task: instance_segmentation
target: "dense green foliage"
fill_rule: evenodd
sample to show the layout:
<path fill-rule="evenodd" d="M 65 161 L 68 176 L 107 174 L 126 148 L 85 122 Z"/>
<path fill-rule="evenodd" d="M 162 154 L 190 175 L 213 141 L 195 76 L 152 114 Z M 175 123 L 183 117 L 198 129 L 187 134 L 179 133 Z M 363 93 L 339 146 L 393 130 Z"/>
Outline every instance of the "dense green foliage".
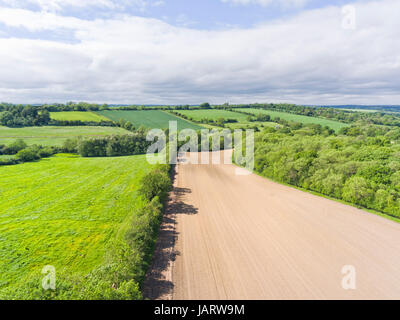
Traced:
<path fill-rule="evenodd" d="M 24 140 L 20 139 L 17 139 L 11 144 L 7 146 L 5 145 L 0 145 L 0 155 L 14 155 L 16 154 L 27 147 L 27 145 Z"/>
<path fill-rule="evenodd" d="M 302 128 L 297 130 L 287 128 L 277 129 L 269 128 L 258 134 L 255 143 L 255 170 L 260 174 L 278 181 L 290 184 L 350 202 L 350 203 L 379 211 L 400 218 L 400 130 L 376 126 L 377 127 L 352 127 L 346 131 L 351 135 L 322 135 Z M 358 132 L 356 136 L 352 136 L 354 132 Z"/>
<path fill-rule="evenodd" d="M 0 125 L 11 127 L 36 126 L 41 126 L 49 124 L 50 120 L 50 116 L 48 111 L 36 107 L 28 106 L 16 105 L 18 106 L 10 106 L 4 108 L 5 112 L 0 115 Z"/>
<path fill-rule="evenodd" d="M 109 157 L 141 154 L 145 153 L 152 142 L 148 142 L 146 139 L 146 134 L 138 132 L 133 134 L 110 136 L 98 138 L 80 139 L 77 142 L 77 152 L 84 157 L 103 157 L 107 156 Z M 69 144 L 70 140 L 66 143 Z"/>
<path fill-rule="evenodd" d="M 151 260 L 162 215 L 162 205 L 171 184 L 169 177 L 169 166 L 150 166 L 144 156 L 137 156 L 113 158 L 83 158 L 67 155 L 60 155 L 45 161 L 3 168 L 0 178 L 0 187 L 2 194 L 0 201 L 0 230 L 2 245 L 0 249 L 0 299 L 140 299 L 142 283 Z M 56 268 L 57 290 L 44 291 L 41 286 L 42 277 L 41 270 L 45 265 L 52 265 Z M 155 196 L 149 196 L 143 192 L 143 181 L 154 180 Z"/>

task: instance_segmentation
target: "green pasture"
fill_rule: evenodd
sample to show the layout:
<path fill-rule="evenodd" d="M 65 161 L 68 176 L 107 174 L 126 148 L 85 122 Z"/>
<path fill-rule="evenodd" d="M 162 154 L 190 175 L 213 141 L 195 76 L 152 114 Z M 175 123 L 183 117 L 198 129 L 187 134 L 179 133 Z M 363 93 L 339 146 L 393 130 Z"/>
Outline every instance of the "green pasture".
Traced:
<path fill-rule="evenodd" d="M 83 276 L 102 263 L 109 242 L 122 233 L 132 214 L 137 199 L 137 187 L 140 179 L 150 168 L 145 155 L 113 158 L 81 158 L 77 156 L 64 154 L 32 163 L 0 167 L 0 299 L 5 298 L 1 293 L 6 287 L 23 285 L 23 279 L 33 274 L 38 274 L 45 265 L 55 266 L 57 272 L 62 272 L 69 275 Z"/>
<path fill-rule="evenodd" d="M 327 126 L 337 131 L 344 127 L 349 125 L 347 124 L 336 121 L 319 118 L 293 114 L 289 113 L 274 111 L 261 109 L 251 108 L 240 108 L 239 111 L 242 111 L 256 115 L 261 114 L 267 114 L 271 116 L 271 121 L 278 117 L 285 120 L 290 121 L 299 122 L 305 124 L 311 123 L 318 124 L 322 126 Z"/>
<path fill-rule="evenodd" d="M 64 121 L 81 121 L 94 122 L 109 121 L 109 119 L 93 112 L 88 112 L 73 111 L 69 112 L 51 112 L 50 115 L 51 119 L 55 120 Z"/>
<path fill-rule="evenodd" d="M 0 144 L 9 145 L 17 139 L 23 139 L 28 145 L 37 144 L 45 146 L 60 146 L 67 138 L 75 138 L 80 136 L 87 137 L 92 137 L 117 134 L 125 134 L 129 132 L 124 129 L 116 127 L 104 127 L 88 126 L 66 127 L 63 126 L 59 127 L 55 126 L 35 127 L 11 128 L 0 126 Z"/>
<path fill-rule="evenodd" d="M 97 112 L 97 113 L 110 119 L 114 121 L 119 121 L 122 119 L 130 122 L 137 127 L 142 126 L 148 128 L 156 128 L 165 129 L 169 127 L 169 121 L 177 121 L 178 125 L 178 130 L 187 129 L 191 129 L 198 130 L 203 128 L 198 125 L 185 120 L 175 116 L 169 113 L 159 110 L 138 111 L 110 110 L 106 110 Z"/>

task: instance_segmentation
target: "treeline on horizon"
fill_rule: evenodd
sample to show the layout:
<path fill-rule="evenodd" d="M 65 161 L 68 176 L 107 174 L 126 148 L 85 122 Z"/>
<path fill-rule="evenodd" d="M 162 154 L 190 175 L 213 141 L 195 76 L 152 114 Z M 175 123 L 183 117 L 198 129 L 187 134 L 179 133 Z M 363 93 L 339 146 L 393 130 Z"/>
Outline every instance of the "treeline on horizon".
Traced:
<path fill-rule="evenodd" d="M 105 104 L 94 104 L 82 102 L 76 103 L 70 102 L 66 104 L 54 104 L 37 106 L 25 105 L 17 105 L 6 103 L 0 103 L 0 124 L 4 126 L 38 126 L 51 124 L 58 125 L 73 125 L 70 121 L 58 122 L 50 119 L 48 112 L 79 111 L 125 110 L 171 110 L 169 111 L 178 110 L 217 109 L 221 109 L 233 111 L 238 108 L 255 108 L 289 113 L 311 117 L 317 117 L 352 124 L 356 123 L 363 124 L 370 124 L 392 126 L 400 127 L 400 114 L 386 113 L 385 111 L 377 112 L 363 112 L 346 110 L 337 108 L 306 106 L 282 103 L 278 104 L 270 103 L 241 104 L 235 105 L 225 104 L 212 106 L 208 103 L 203 103 L 198 106 L 183 105 L 173 106 L 136 106 L 138 105 L 116 107 Z M 79 125 L 94 125 L 81 122 L 75 122 Z M 105 124 L 111 125 L 111 121 Z M 225 119 L 226 122 L 231 119 Z"/>

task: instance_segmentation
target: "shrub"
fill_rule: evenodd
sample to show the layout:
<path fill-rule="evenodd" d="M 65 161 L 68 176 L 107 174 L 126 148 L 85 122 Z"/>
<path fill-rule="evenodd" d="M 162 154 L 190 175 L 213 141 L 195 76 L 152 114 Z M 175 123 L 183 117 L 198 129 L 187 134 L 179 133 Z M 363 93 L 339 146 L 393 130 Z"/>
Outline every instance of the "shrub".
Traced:
<path fill-rule="evenodd" d="M 89 139 L 87 140 L 80 140 L 78 143 L 78 152 L 81 156 L 86 157 L 102 157 L 106 156 L 106 151 L 107 141 L 104 139 Z"/>
<path fill-rule="evenodd" d="M 47 158 L 53 155 L 54 154 L 54 150 L 53 149 L 49 147 L 47 147 L 40 149 L 38 152 L 38 156 L 41 158 Z"/>
<path fill-rule="evenodd" d="M 141 186 L 139 189 L 139 193 L 146 199 L 150 201 L 156 197 L 160 197 L 161 201 L 165 200 L 167 193 L 170 189 L 170 178 L 167 171 L 165 170 L 163 166 L 159 166 L 158 168 L 147 174 L 142 178 Z"/>
<path fill-rule="evenodd" d="M 63 144 L 62 151 L 66 153 L 77 153 L 78 151 L 78 141 L 77 139 L 73 139 L 69 138 L 70 139 L 65 140 Z"/>
<path fill-rule="evenodd" d="M 3 147 L 3 153 L 8 155 L 12 155 L 16 154 L 20 151 L 26 148 L 27 148 L 27 144 L 21 139 L 17 139 L 17 140 L 8 146 L 7 147 Z"/>
<path fill-rule="evenodd" d="M 27 148 L 22 150 L 17 153 L 16 157 L 23 162 L 29 162 L 34 161 L 40 159 L 40 157 L 38 154 L 37 150 L 36 150 L 33 148 Z"/>

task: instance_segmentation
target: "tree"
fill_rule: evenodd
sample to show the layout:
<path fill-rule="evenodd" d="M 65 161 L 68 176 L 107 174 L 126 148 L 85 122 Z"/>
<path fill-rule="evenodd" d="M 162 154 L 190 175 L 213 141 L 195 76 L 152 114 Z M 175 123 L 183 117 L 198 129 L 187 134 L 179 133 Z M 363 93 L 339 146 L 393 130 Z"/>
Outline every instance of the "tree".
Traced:
<path fill-rule="evenodd" d="M 200 108 L 205 109 L 210 109 L 211 107 L 209 103 L 207 102 L 203 103 L 200 105 Z"/>
<path fill-rule="evenodd" d="M 32 148 L 27 148 L 20 151 L 16 154 L 16 157 L 23 162 L 29 162 L 34 161 L 40 159 L 40 157 L 36 151 Z"/>
<path fill-rule="evenodd" d="M 373 199 L 374 193 L 370 186 L 368 182 L 364 177 L 354 176 L 347 180 L 343 189 L 343 199 L 349 202 L 362 205 L 366 207 L 370 207 Z"/>

